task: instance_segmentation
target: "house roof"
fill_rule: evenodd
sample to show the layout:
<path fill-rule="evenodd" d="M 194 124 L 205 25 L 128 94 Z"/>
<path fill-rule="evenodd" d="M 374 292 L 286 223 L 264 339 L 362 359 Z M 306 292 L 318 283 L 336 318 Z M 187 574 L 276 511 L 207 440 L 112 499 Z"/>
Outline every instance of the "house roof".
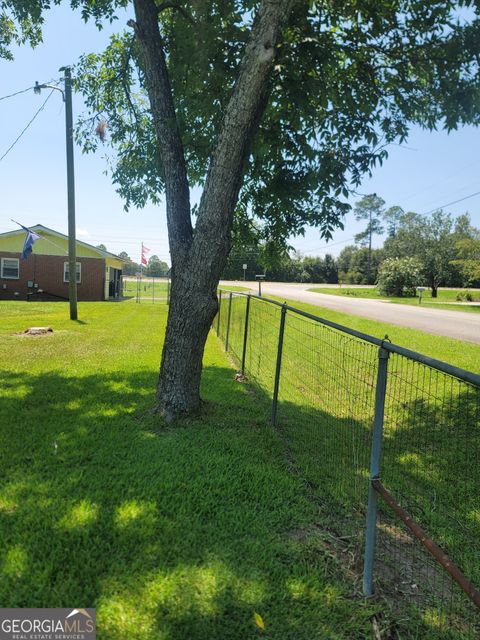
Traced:
<path fill-rule="evenodd" d="M 125 262 L 127 262 L 117 255 L 101 249 L 77 239 L 76 240 L 76 244 L 87 248 L 99 254 L 99 256 L 106 258 L 113 258 Z M 57 237 L 68 241 L 68 236 L 44 226 L 45 225 L 37 224 L 27 228 L 41 235 L 42 231 Z M 12 236 L 25 233 L 23 228 L 8 232 L 0 233 L 0 238 Z"/>

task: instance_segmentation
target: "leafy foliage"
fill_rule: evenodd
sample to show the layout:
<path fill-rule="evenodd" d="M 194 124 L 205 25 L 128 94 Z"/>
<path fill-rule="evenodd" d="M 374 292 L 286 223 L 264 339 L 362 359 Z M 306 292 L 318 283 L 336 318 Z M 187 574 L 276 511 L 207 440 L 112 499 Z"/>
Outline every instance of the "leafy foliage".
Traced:
<path fill-rule="evenodd" d="M 302 256 L 295 254 L 291 255 L 287 252 L 277 253 L 275 260 L 264 246 L 237 247 L 232 249 L 222 276 L 225 279 L 239 280 L 243 278 L 243 264 L 247 265 L 245 276 L 249 280 L 253 280 L 257 274 L 266 274 L 267 280 L 272 281 L 291 282 L 334 283 L 338 281 L 337 263 L 333 256 L 327 253 L 324 257 Z"/>
<path fill-rule="evenodd" d="M 455 269 L 452 262 L 456 257 L 456 251 L 453 219 L 451 215 L 442 211 L 438 211 L 429 217 L 410 212 L 401 216 L 398 230 L 395 236 L 387 239 L 385 243 L 385 252 L 388 257 L 402 257 L 415 256 L 422 263 L 422 272 L 424 281 L 432 290 L 432 296 L 436 297 L 437 288 L 451 277 Z"/>
<path fill-rule="evenodd" d="M 370 254 L 367 247 L 347 246 L 342 250 L 337 259 L 337 263 L 339 282 L 351 284 L 371 284 L 376 282 L 378 270 L 381 263 L 385 256 L 382 249 L 372 249 Z"/>
<path fill-rule="evenodd" d="M 479 124 L 479 38 L 478 4 L 472 0 L 423 2 L 418 0 L 328 2 L 297 2 L 278 53 L 278 59 L 271 81 L 271 95 L 248 159 L 237 209 L 241 227 L 254 217 L 263 221 L 262 238 L 283 242 L 290 235 L 302 234 L 306 225 L 317 225 L 327 239 L 351 206 L 346 202 L 363 177 L 385 160 L 389 143 L 406 139 L 411 122 L 431 129 L 439 125 L 449 130 L 467 123 Z M 249 0 L 197 0 L 165 4 L 159 18 L 180 131 L 185 150 L 190 184 L 202 186 L 253 19 L 256 4 Z M 132 33 L 124 32 L 114 36 L 104 53 L 84 55 L 77 68 L 77 89 L 83 91 L 90 113 L 79 122 L 78 137 L 86 151 L 93 151 L 99 144 L 94 131 L 99 118 L 108 123 L 108 142 L 111 147 L 110 170 L 113 181 L 128 207 L 158 202 L 164 187 L 161 166 L 161 152 L 155 140 L 142 67 Z M 15 42 L 39 43 L 44 11 L 61 0 L 1 1 L 0 6 L 0 55 L 9 56 L 9 46 Z M 104 20 L 114 20 L 116 10 L 127 5 L 127 0 L 71 0 L 71 6 L 81 8 L 83 19 L 93 19 L 100 28 Z"/>
<path fill-rule="evenodd" d="M 121 259 L 125 261 L 123 267 L 122 271 L 123 275 L 136 275 L 140 270 L 140 265 L 134 262 L 128 254 L 127 252 L 123 251 L 118 254 Z"/>
<path fill-rule="evenodd" d="M 477 229 L 475 236 L 476 237 L 464 238 L 457 242 L 456 246 L 459 257 L 453 261 L 453 264 L 457 265 L 461 270 L 467 286 L 479 283 L 480 281 L 480 234 Z"/>
<path fill-rule="evenodd" d="M 402 297 L 403 296 L 414 296 L 416 292 L 416 287 L 421 284 L 422 265 L 417 258 L 410 257 L 402 258 L 389 258 L 384 261 L 379 269 L 378 280 L 378 285 L 379 291 L 382 295 Z"/>
<path fill-rule="evenodd" d="M 386 202 L 380 197 L 375 194 L 371 194 L 365 196 L 355 204 L 354 211 L 355 217 L 357 221 L 368 220 L 367 225 L 364 231 L 355 236 L 355 241 L 363 246 L 371 246 L 373 235 L 378 235 L 383 233 L 384 229 L 381 223 L 381 220 L 385 213 L 384 207 Z"/>
<path fill-rule="evenodd" d="M 167 275 L 169 271 L 168 263 L 161 261 L 157 255 L 153 255 L 148 259 L 148 264 L 146 270 L 146 275 L 150 277 L 162 277 Z"/>
<path fill-rule="evenodd" d="M 382 234 L 384 231 L 381 220 L 385 212 L 384 208 L 385 204 L 384 200 L 375 194 L 365 195 L 355 206 L 354 211 L 355 217 L 357 221 L 368 220 L 365 230 L 355 236 L 355 242 L 361 245 L 368 247 L 368 258 L 366 276 L 366 283 L 371 284 L 375 283 L 375 278 L 372 273 L 372 242 L 373 236 Z"/>
<path fill-rule="evenodd" d="M 395 236 L 402 216 L 404 212 L 402 208 L 398 206 L 393 206 L 386 210 L 383 214 L 383 218 L 385 222 L 387 233 L 390 238 Z"/>

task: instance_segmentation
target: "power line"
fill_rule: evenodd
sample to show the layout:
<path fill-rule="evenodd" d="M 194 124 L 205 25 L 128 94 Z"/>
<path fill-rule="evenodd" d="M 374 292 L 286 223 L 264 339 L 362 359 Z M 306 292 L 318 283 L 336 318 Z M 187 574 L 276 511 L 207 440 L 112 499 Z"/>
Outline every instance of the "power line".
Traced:
<path fill-rule="evenodd" d="M 38 84 L 36 85 L 28 87 L 25 89 L 0 97 L 0 101 L 11 98 L 16 96 L 27 92 L 35 88 Z M 52 80 L 49 82 L 57 82 L 57 80 Z M 41 83 L 44 84 L 48 84 L 46 83 Z"/>
<path fill-rule="evenodd" d="M 474 197 L 480 195 L 480 190 L 469 195 L 459 199 L 443 204 L 432 209 L 420 215 L 428 215 L 446 207 L 453 205 Z M 319 247 L 312 248 L 308 248 L 302 249 L 305 251 L 317 251 L 323 249 L 327 249 L 334 246 L 348 242 L 355 239 L 355 237 L 348 239 L 324 245 Z"/>
<path fill-rule="evenodd" d="M 12 144 L 0 158 L 0 161 L 2 161 L 14 147 L 28 129 L 43 109 L 48 101 L 54 90 L 52 90 L 48 95 L 46 99 L 22 131 Z"/>
<path fill-rule="evenodd" d="M 23 90 L 18 91 L 14 93 L 0 97 L 0 101 L 17 96 L 33 89 L 35 87 L 31 86 Z"/>
<path fill-rule="evenodd" d="M 465 170 L 477 165 L 480 161 L 476 159 L 476 161 L 468 163 L 467 165 L 461 167 L 456 171 L 448 175 L 448 177 L 437 180 L 434 182 L 417 190 L 414 192 L 409 194 L 405 197 L 402 196 L 402 202 L 410 201 L 415 197 L 420 194 L 431 190 L 439 184 L 444 184 L 460 174 L 463 174 Z"/>
<path fill-rule="evenodd" d="M 318 251 L 323 249 L 327 249 L 337 245 L 344 244 L 353 240 L 355 240 L 355 235 L 354 237 L 348 238 L 344 240 L 338 241 L 320 246 L 308 248 L 308 247 L 302 249 L 299 251 Z"/>
<path fill-rule="evenodd" d="M 471 194 L 460 199 L 441 205 L 434 208 L 421 215 L 428 215 L 437 211 L 445 207 L 452 206 L 450 205 L 456 204 L 471 198 L 475 196 L 480 195 L 480 191 Z"/>

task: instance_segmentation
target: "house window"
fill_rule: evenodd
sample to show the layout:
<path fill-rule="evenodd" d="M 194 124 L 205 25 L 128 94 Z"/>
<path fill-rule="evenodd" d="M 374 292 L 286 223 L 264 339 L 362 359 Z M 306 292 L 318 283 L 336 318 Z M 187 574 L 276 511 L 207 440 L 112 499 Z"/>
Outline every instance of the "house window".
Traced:
<path fill-rule="evenodd" d="M 1 278 L 8 279 L 19 279 L 19 259 L 15 258 L 1 258 Z"/>
<path fill-rule="evenodd" d="M 76 262 L 76 280 L 77 284 L 82 282 L 81 281 L 81 263 Z M 64 262 L 64 282 L 68 283 L 69 281 L 69 264 L 68 262 Z"/>

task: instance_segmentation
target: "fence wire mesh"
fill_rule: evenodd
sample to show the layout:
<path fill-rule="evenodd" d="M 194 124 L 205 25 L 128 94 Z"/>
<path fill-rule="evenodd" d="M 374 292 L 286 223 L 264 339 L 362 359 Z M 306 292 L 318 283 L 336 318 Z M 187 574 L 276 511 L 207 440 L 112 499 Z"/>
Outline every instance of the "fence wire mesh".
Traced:
<path fill-rule="evenodd" d="M 480 584 L 480 469 L 479 465 L 480 443 L 480 389 L 464 381 L 395 353 L 389 357 L 381 475 L 384 483 L 396 500 L 476 586 Z M 391 589 L 396 600 L 407 601 L 434 627 L 441 629 L 449 628 L 454 637 L 480 638 L 479 612 L 443 569 L 416 539 L 405 525 L 388 507 L 380 502 L 378 530 L 378 579 L 385 589 Z"/>
<path fill-rule="evenodd" d="M 311 318 L 305 317 L 290 307 L 286 312 L 278 390 L 277 425 L 293 462 L 314 493 L 326 526 L 349 543 L 350 568 L 361 568 L 364 543 L 379 353 L 378 345 Z M 382 483 L 408 513 L 476 585 L 480 585 L 480 388 L 405 355 L 390 353 L 387 370 L 381 475 Z M 392 638 L 480 638 L 480 612 L 380 496 L 378 502 L 375 578 L 376 589 L 389 603 L 393 615 Z M 228 335 L 228 350 L 237 361 L 245 363 L 243 374 L 269 398 L 273 398 L 282 306 L 251 296 L 248 315 L 246 295 L 222 292 L 220 311 L 213 325 L 224 344 Z"/>
<path fill-rule="evenodd" d="M 294 314 L 287 314 L 279 391 L 278 423 L 285 435 L 293 456 L 308 482 L 314 486 L 321 487 L 326 512 L 336 514 L 337 526 L 341 516 L 343 533 L 349 535 L 359 530 L 356 521 L 359 517 L 364 520 L 364 503 L 368 487 L 371 429 L 373 421 L 373 401 L 377 365 L 375 346 L 362 344 L 356 339 Z"/>
<path fill-rule="evenodd" d="M 241 362 L 242 356 L 243 344 L 247 305 L 247 298 L 243 296 L 232 296 L 232 304 L 229 333 L 229 340 L 228 344 L 229 350 L 233 355 L 237 361 Z"/>

